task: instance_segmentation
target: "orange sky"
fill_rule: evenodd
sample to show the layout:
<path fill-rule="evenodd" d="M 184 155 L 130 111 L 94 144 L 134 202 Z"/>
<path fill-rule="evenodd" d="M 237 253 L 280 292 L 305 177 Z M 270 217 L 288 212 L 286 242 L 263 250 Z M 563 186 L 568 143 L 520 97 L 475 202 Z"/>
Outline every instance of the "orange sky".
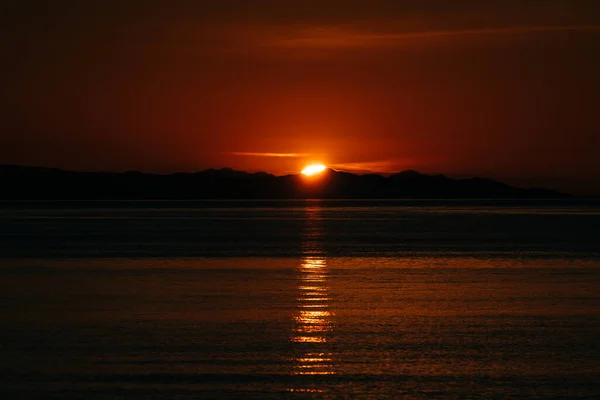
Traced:
<path fill-rule="evenodd" d="M 600 121 L 597 115 L 600 91 L 600 5 L 592 0 L 500 1 L 296 1 L 126 1 L 83 2 L 59 0 L 50 3 L 39 1 L 11 2 L 0 17 L 5 33 L 0 40 L 3 57 L 0 68 L 5 83 L 1 95 L 0 164 L 38 165 L 87 170 L 139 170 L 151 172 L 194 171 L 211 167 L 227 167 L 280 174 L 299 171 L 308 161 L 320 161 L 337 168 L 355 171 L 394 172 L 408 169 L 459 176 L 481 175 L 527 185 L 538 184 L 579 193 L 600 192 Z"/>

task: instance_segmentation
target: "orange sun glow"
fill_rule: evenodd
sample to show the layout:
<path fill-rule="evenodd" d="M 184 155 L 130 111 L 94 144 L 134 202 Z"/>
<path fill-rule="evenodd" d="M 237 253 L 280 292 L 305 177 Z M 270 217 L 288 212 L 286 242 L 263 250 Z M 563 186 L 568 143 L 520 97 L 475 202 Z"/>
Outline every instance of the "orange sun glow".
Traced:
<path fill-rule="evenodd" d="M 326 166 L 322 164 L 311 164 L 307 166 L 301 171 L 304 175 L 308 176 L 312 176 L 316 174 L 318 174 L 322 172 L 326 169 Z"/>

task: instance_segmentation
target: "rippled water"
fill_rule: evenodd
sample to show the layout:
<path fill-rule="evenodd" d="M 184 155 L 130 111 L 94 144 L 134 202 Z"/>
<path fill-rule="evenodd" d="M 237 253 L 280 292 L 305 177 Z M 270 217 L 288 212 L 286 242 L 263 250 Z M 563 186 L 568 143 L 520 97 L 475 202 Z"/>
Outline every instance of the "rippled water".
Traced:
<path fill-rule="evenodd" d="M 600 398 L 600 250 L 600 214 L 595 202 L 375 202 L 303 202 L 103 203 L 83 204 L 53 203 L 9 204 L 0 209 L 0 347 L 0 396 L 12 398 L 559 398 Z"/>

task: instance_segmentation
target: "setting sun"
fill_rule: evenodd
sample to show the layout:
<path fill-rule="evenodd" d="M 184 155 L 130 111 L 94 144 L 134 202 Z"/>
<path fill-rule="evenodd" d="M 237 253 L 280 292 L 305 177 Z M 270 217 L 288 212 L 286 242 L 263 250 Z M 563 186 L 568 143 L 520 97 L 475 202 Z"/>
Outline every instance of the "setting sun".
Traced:
<path fill-rule="evenodd" d="M 322 164 L 311 164 L 307 166 L 301 171 L 304 175 L 308 176 L 312 176 L 319 173 L 323 172 L 326 168 L 326 166 Z"/>

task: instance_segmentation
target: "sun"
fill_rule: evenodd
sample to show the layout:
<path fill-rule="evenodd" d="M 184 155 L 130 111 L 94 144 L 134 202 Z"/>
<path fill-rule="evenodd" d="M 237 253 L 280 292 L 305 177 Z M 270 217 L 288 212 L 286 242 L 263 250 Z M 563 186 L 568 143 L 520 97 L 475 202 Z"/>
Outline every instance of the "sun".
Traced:
<path fill-rule="evenodd" d="M 322 172 L 326 169 L 325 165 L 318 163 L 314 163 L 316 164 L 311 164 L 306 166 L 301 172 L 306 176 L 312 176 L 318 174 Z"/>

